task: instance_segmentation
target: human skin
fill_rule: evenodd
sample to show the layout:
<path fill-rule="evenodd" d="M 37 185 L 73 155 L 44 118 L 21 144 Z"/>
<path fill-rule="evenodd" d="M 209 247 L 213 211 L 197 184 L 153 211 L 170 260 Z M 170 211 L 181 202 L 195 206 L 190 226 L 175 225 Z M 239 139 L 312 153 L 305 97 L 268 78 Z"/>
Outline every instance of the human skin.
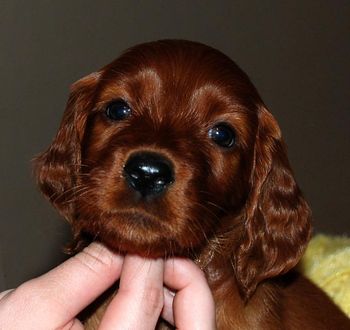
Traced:
<path fill-rule="evenodd" d="M 213 298 L 202 271 L 191 260 L 179 258 L 164 259 L 147 259 L 134 255 L 121 256 L 112 252 L 99 243 L 93 243 L 81 252 L 47 273 L 39 277 L 24 283 L 14 290 L 9 290 L 0 294 L 0 322 L 4 329 L 67 329 L 74 330 L 83 329 L 82 323 L 76 318 L 78 314 L 116 281 L 120 278 L 120 287 L 118 293 L 110 303 L 102 320 L 99 329 L 103 330 L 112 329 L 137 329 L 141 323 L 143 329 L 154 329 L 158 319 L 161 316 L 179 329 L 215 329 L 215 308 Z"/>

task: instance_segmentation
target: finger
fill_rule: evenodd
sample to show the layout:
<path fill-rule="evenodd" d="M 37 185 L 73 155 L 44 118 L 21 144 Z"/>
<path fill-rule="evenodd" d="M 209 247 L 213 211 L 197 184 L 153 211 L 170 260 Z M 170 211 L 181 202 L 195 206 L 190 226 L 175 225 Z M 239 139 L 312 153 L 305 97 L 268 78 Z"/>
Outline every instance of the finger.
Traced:
<path fill-rule="evenodd" d="M 77 319 L 74 319 L 66 325 L 59 330 L 84 330 L 84 327 L 82 323 Z"/>
<path fill-rule="evenodd" d="M 0 300 L 6 296 L 11 292 L 15 290 L 14 289 L 11 289 L 4 291 L 0 293 Z"/>
<path fill-rule="evenodd" d="M 154 329 L 157 322 L 163 306 L 163 281 L 164 261 L 161 259 L 147 259 L 132 255 L 126 255 L 124 262 L 120 282 L 120 286 L 117 294 L 108 307 L 101 323 L 100 330 L 115 329 Z"/>
<path fill-rule="evenodd" d="M 33 324 L 33 320 L 40 324 L 34 329 L 46 329 L 55 327 L 59 328 L 69 323 L 77 314 L 94 300 L 117 280 L 120 275 L 123 261 L 122 257 L 115 254 L 102 245 L 97 243 L 93 243 L 78 254 L 44 275 L 25 283 L 4 297 L 1 301 L 3 304 L 2 312 L 7 313 L 7 318 L 11 319 L 11 316 L 23 325 L 28 325 Z"/>
<path fill-rule="evenodd" d="M 163 319 L 167 320 L 170 324 L 174 325 L 173 305 L 173 302 L 175 297 L 175 293 L 168 289 L 169 288 L 164 287 L 164 302 L 163 309 L 161 315 Z"/>
<path fill-rule="evenodd" d="M 177 290 L 173 303 L 173 319 L 166 319 L 171 322 L 178 328 L 183 330 L 192 329 L 206 329 L 211 330 L 216 328 L 215 319 L 215 307 L 213 298 L 205 277 L 203 272 L 191 261 L 187 259 L 176 258 L 165 261 L 164 282 L 166 286 L 173 290 Z M 172 307 L 170 306 L 165 306 L 164 310 L 167 311 Z M 162 314 L 166 318 L 167 315 Z"/>

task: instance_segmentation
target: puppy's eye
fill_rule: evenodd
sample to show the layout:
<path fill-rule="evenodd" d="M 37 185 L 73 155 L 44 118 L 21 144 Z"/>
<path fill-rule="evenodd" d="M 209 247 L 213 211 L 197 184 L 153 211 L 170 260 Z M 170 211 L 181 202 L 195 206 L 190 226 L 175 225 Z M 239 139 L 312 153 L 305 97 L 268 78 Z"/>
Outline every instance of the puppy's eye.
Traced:
<path fill-rule="evenodd" d="M 114 121 L 118 121 L 123 120 L 130 116 L 131 114 L 131 109 L 130 107 L 125 101 L 121 100 L 117 100 L 112 102 L 106 107 L 106 108 L 105 112 L 107 117 L 112 120 Z"/>
<path fill-rule="evenodd" d="M 233 147 L 236 141 L 236 136 L 234 130 L 228 125 L 224 123 L 220 123 L 211 128 L 208 133 L 210 139 L 211 139 L 218 145 L 225 148 L 229 148 Z"/>

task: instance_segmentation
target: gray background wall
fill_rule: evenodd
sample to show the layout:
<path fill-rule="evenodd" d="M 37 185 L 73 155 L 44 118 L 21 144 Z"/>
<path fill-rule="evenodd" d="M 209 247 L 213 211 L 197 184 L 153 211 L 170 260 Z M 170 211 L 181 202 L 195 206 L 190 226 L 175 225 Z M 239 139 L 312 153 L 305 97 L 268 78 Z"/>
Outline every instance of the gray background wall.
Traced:
<path fill-rule="evenodd" d="M 0 189 L 0 289 L 16 286 L 22 281 L 45 271 L 65 258 L 60 249 L 67 240 L 69 231 L 66 225 L 38 193 L 31 175 L 30 161 L 33 156 L 47 147 L 57 129 L 68 94 L 68 85 L 114 59 L 122 50 L 137 43 L 162 38 L 182 38 L 200 41 L 218 48 L 233 58 L 250 76 L 280 124 L 289 148 L 290 159 L 299 182 L 313 208 L 316 230 L 327 233 L 350 234 L 349 220 L 350 148 L 349 84 L 350 80 L 350 1 L 307 0 L 263 1 L 259 0 L 233 1 L 111 1 L 39 1 L 1 0 L 0 5 L 0 132 L 1 136 Z"/>

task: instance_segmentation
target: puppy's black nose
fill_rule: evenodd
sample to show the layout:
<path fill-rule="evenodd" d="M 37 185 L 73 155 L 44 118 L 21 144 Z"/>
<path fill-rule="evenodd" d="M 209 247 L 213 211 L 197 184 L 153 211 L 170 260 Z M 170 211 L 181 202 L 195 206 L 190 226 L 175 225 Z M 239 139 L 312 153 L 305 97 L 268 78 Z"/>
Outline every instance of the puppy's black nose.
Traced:
<path fill-rule="evenodd" d="M 159 154 L 151 152 L 142 152 L 131 156 L 127 161 L 124 167 L 124 175 L 126 180 L 133 189 L 141 193 L 143 197 L 160 194 L 165 191 L 165 190 L 174 180 L 173 168 L 169 160 Z"/>

